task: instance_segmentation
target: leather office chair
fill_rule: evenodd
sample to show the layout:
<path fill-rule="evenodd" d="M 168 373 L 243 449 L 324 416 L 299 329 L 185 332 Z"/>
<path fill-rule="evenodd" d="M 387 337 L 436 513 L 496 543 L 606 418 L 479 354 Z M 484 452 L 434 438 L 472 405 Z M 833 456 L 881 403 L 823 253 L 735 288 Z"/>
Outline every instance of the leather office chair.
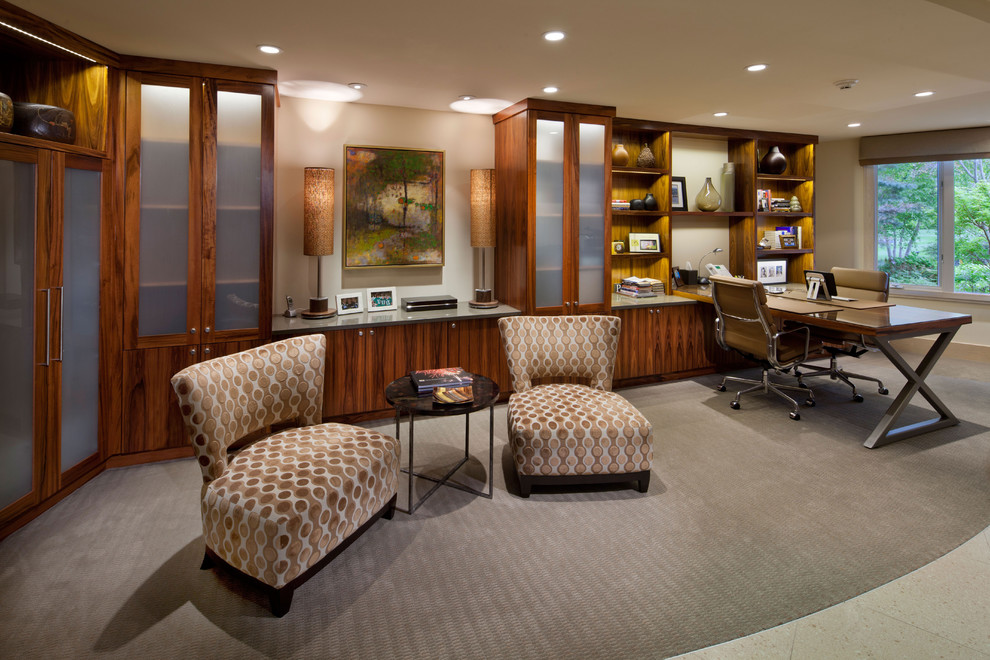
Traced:
<path fill-rule="evenodd" d="M 838 364 L 837 357 L 842 356 L 859 357 L 872 349 L 862 335 L 835 331 L 816 330 L 816 336 L 822 340 L 824 350 L 830 355 L 828 367 L 803 363 L 794 368 L 800 384 L 806 377 L 827 376 L 833 380 L 840 380 L 851 388 L 854 401 L 862 403 L 863 399 L 850 379 L 858 379 L 875 382 L 881 395 L 888 395 L 888 391 L 879 378 L 844 371 Z M 835 280 L 837 295 L 860 300 L 887 301 L 889 292 L 889 278 L 887 272 L 839 267 L 833 267 L 831 271 Z M 811 370 L 813 373 L 800 373 L 802 369 Z"/>
<path fill-rule="evenodd" d="M 189 366 L 171 378 L 203 478 L 201 506 L 205 551 L 203 570 L 218 562 L 233 567 L 267 591 L 273 615 L 283 616 L 290 607 L 293 591 L 356 539 L 380 517 L 391 518 L 395 510 L 399 465 L 399 443 L 394 438 L 363 428 L 337 423 L 319 423 L 322 417 L 326 338 L 322 334 L 296 337 Z M 228 457 L 228 446 L 270 425 L 288 421 L 301 425 L 258 440 Z"/>
<path fill-rule="evenodd" d="M 648 491 L 653 454 L 652 424 L 623 397 L 610 391 L 621 319 L 613 316 L 573 316 L 522 316 L 501 318 L 498 322 L 514 390 L 508 402 L 508 428 L 513 459 L 522 497 L 529 497 L 532 484 L 570 485 L 584 483 L 637 482 L 641 493 Z M 570 382 L 534 383 L 534 381 L 582 380 L 588 384 Z"/>
<path fill-rule="evenodd" d="M 785 391 L 798 392 L 805 396 L 805 405 L 814 406 L 814 394 L 810 389 L 776 383 L 769 380 L 769 371 L 781 373 L 806 360 L 811 346 L 810 331 L 806 326 L 779 332 L 769 308 L 763 284 L 753 280 L 712 276 L 710 280 L 716 313 L 716 334 L 718 342 L 725 350 L 733 349 L 762 366 L 762 378 L 758 380 L 729 376 L 724 377 L 717 390 L 725 392 L 727 382 L 736 382 L 753 386 L 737 392 L 729 407 L 736 409 L 740 408 L 739 400 L 742 395 L 756 391 L 775 394 L 791 404 L 790 418 L 800 420 L 799 403 Z"/>

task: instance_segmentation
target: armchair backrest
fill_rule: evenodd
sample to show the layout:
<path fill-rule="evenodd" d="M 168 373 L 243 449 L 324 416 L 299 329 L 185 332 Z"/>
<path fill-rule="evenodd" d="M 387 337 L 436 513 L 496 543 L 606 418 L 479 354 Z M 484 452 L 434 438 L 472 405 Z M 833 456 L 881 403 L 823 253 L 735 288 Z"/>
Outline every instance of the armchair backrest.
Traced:
<path fill-rule="evenodd" d="M 271 424 L 295 420 L 302 426 L 317 424 L 322 420 L 326 341 L 322 333 L 286 339 L 234 354 L 205 361 L 183 369 L 172 377 L 171 383 L 178 398 L 185 425 L 203 474 L 204 483 L 208 483 L 222 474 L 227 465 L 227 448 L 236 441 Z"/>
<path fill-rule="evenodd" d="M 618 317 L 599 315 L 569 315 L 565 316 L 517 316 L 500 318 L 498 323 L 515 392 L 523 392 L 533 387 L 533 378 L 560 378 L 573 377 L 586 378 L 592 388 L 607 391 L 611 390 L 616 351 L 621 322 Z"/>
<path fill-rule="evenodd" d="M 770 352 L 777 330 L 771 313 L 767 305 L 766 294 L 762 283 L 758 281 L 726 277 L 714 276 L 710 278 L 712 289 L 712 295 L 717 316 L 718 343 L 724 347 L 735 349 L 759 360 L 770 360 L 776 358 Z"/>
<path fill-rule="evenodd" d="M 870 270 L 839 267 L 834 267 L 830 270 L 834 277 L 837 295 L 862 300 L 870 300 L 887 302 L 889 293 L 889 277 L 886 272 Z"/>

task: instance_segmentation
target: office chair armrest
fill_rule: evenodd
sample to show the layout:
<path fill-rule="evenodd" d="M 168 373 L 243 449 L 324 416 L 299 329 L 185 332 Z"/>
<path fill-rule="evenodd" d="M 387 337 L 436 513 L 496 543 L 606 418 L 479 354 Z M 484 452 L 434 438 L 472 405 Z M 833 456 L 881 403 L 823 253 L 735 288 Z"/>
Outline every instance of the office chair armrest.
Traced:
<path fill-rule="evenodd" d="M 792 329 L 784 331 L 780 331 L 773 335 L 771 339 L 768 354 L 772 356 L 774 363 L 779 363 L 777 357 L 777 347 L 780 338 L 786 335 L 797 333 L 804 333 L 804 348 L 802 361 L 807 359 L 810 343 L 810 330 L 808 326 L 803 325 Z"/>

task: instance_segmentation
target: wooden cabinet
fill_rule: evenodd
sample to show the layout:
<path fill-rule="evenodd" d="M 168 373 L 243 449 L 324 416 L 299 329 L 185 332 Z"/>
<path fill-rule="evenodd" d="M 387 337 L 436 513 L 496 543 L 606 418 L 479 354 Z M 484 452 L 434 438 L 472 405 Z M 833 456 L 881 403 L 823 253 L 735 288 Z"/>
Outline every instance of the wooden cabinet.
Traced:
<path fill-rule="evenodd" d="M 127 351 L 124 388 L 125 413 L 121 451 L 125 453 L 185 447 L 186 443 L 168 380 L 182 366 L 261 343 L 270 336 L 272 279 L 274 92 L 273 84 L 231 81 L 200 75 L 177 75 L 171 66 L 168 73 L 129 71 L 126 75 L 125 150 L 126 154 L 123 343 Z"/>
<path fill-rule="evenodd" d="M 611 121 L 615 108 L 526 99 L 494 116 L 496 138 L 495 161 L 497 194 L 496 297 L 527 313 L 551 314 L 594 313 L 608 310 L 610 296 L 610 260 Z"/>

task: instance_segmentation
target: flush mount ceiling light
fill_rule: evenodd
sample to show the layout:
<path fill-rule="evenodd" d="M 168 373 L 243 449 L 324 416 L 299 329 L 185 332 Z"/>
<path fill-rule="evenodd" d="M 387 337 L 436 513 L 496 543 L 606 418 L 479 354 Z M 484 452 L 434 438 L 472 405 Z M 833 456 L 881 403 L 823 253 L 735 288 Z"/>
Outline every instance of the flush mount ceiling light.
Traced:
<path fill-rule="evenodd" d="M 282 49 L 274 45 L 266 44 L 262 44 L 257 46 L 258 50 L 264 53 L 269 54 L 278 54 L 282 52 Z"/>
<path fill-rule="evenodd" d="M 717 112 L 713 113 L 713 116 L 718 117 L 723 117 L 727 116 L 728 113 L 726 112 Z"/>
<path fill-rule="evenodd" d="M 842 79 L 834 82 L 833 85 L 842 90 L 850 89 L 859 83 L 859 79 Z"/>
<path fill-rule="evenodd" d="M 550 94 L 556 93 L 560 90 L 555 86 L 545 86 L 542 91 L 545 93 Z"/>
<path fill-rule="evenodd" d="M 476 99 L 477 97 L 473 95 L 465 94 L 466 95 L 461 95 L 457 98 L 462 101 L 470 101 Z"/>
<path fill-rule="evenodd" d="M 483 114 L 492 115 L 504 109 L 513 103 L 499 99 L 487 98 L 472 98 L 468 100 L 460 99 L 451 103 L 449 107 L 454 111 L 475 114 Z"/>
<path fill-rule="evenodd" d="M 363 83 L 357 82 L 352 82 L 347 84 L 347 86 L 352 89 L 357 90 L 361 90 L 367 87 L 367 85 Z"/>
<path fill-rule="evenodd" d="M 861 126 L 861 123 L 857 122 L 855 122 L 847 124 L 847 127 L 852 128 L 856 128 Z"/>
<path fill-rule="evenodd" d="M 563 40 L 566 36 L 564 32 L 559 30 L 554 30 L 543 33 L 543 38 L 548 41 L 554 42 Z"/>
<path fill-rule="evenodd" d="M 926 90 L 925 91 L 921 91 L 914 94 L 915 97 L 926 97 L 934 95 L 934 91 Z"/>
<path fill-rule="evenodd" d="M 304 80 L 286 81 L 278 83 L 279 94 L 286 96 L 338 102 L 352 102 L 361 98 L 362 94 L 358 89 L 348 85 L 323 81 Z"/>
<path fill-rule="evenodd" d="M 759 63 L 757 64 L 753 64 L 746 67 L 747 71 L 753 72 L 757 72 L 765 70 L 767 68 L 767 64 Z"/>

